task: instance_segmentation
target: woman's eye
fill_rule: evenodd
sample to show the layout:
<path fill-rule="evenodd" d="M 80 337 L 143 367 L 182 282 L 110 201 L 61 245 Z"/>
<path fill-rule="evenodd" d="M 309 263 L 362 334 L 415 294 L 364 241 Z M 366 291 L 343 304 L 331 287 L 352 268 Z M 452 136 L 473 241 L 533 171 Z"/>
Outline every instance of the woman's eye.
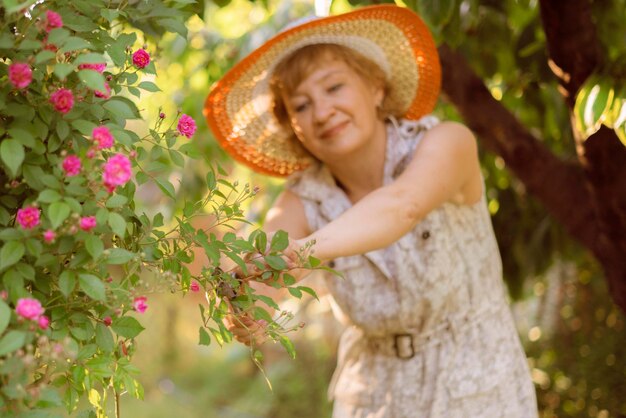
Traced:
<path fill-rule="evenodd" d="M 295 112 L 299 113 L 305 111 L 309 103 L 304 103 L 294 106 L 294 108 Z"/>
<path fill-rule="evenodd" d="M 341 83 L 337 83 L 328 88 L 328 92 L 335 92 L 339 90 L 344 85 Z"/>

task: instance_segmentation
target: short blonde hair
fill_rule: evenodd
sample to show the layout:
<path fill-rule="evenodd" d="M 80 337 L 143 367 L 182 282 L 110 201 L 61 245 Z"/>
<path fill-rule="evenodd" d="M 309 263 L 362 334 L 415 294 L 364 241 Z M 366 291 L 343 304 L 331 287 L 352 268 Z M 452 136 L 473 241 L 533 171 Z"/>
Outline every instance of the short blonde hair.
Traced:
<path fill-rule="evenodd" d="M 313 44 L 299 49 L 284 59 L 276 66 L 269 83 L 273 101 L 272 106 L 272 112 L 282 126 L 290 126 L 289 116 L 283 98 L 293 92 L 304 79 L 317 69 L 321 62 L 331 59 L 343 61 L 363 79 L 369 84 L 377 85 L 383 88 L 384 98 L 378 112 L 381 120 L 390 115 L 399 117 L 402 112 L 387 99 L 390 95 L 390 87 L 384 72 L 376 63 L 350 48 L 336 44 Z"/>

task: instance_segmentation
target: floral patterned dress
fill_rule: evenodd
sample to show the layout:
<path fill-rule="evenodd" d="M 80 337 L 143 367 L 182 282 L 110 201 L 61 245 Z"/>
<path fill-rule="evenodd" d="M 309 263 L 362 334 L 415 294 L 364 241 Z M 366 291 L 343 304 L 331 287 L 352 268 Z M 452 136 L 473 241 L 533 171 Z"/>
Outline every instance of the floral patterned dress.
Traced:
<path fill-rule="evenodd" d="M 471 205 L 445 204 L 427 215 L 415 228 L 389 247 L 361 255 L 338 258 L 332 263 L 345 277 L 328 276 L 326 282 L 336 304 L 335 315 L 347 325 L 340 342 L 338 362 L 329 393 L 334 402 L 333 418 L 534 418 L 538 417 L 535 395 L 526 360 L 507 301 L 502 279 L 501 261 L 484 195 L 478 203 Z M 317 230 L 352 206 L 325 166 L 315 166 L 293 176 L 287 186 L 302 199 L 310 226 Z M 384 181 L 387 185 L 401 173 L 411 158 L 424 132 L 438 122 L 436 118 L 428 116 L 416 122 L 405 121 L 390 123 L 388 128 Z"/>

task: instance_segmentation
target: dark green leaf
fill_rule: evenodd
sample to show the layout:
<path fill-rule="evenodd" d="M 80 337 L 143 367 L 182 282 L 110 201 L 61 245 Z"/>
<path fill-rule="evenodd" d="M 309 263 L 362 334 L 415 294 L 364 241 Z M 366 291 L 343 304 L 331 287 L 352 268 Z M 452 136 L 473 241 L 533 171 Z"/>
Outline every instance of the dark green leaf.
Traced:
<path fill-rule="evenodd" d="M 114 265 L 122 264 L 126 263 L 134 258 L 135 254 L 131 252 L 121 248 L 112 248 L 107 250 L 110 252 L 107 258 L 107 263 Z"/>
<path fill-rule="evenodd" d="M 27 334 L 22 331 L 11 330 L 5 335 L 0 340 L 0 357 L 17 350 L 22 347 L 25 343 Z"/>
<path fill-rule="evenodd" d="M 289 240 L 287 232 L 283 230 L 278 230 L 273 236 L 271 242 L 270 247 L 272 251 L 282 251 L 287 248 L 289 244 Z"/>
<path fill-rule="evenodd" d="M 111 326 L 114 332 L 123 337 L 128 338 L 133 338 L 145 329 L 141 325 L 135 318 L 126 316 L 116 319 Z"/>
<path fill-rule="evenodd" d="M 106 294 L 105 287 L 102 281 L 96 276 L 89 274 L 79 274 L 79 286 L 87 295 L 93 299 L 100 301 L 106 301 Z"/>
<path fill-rule="evenodd" d="M 85 69 L 78 72 L 78 76 L 82 83 L 87 87 L 92 90 L 104 92 L 106 89 L 104 76 L 100 73 L 94 70 L 89 69 Z"/>
<path fill-rule="evenodd" d="M 40 202 L 45 203 L 53 203 L 58 201 L 62 199 L 62 196 L 56 191 L 52 189 L 46 189 L 40 193 L 37 200 Z"/>
<path fill-rule="evenodd" d="M 126 228 L 126 220 L 122 216 L 115 212 L 109 212 L 108 223 L 111 228 L 113 232 L 121 238 L 125 238 Z"/>
<path fill-rule="evenodd" d="M 72 271 L 68 270 L 64 270 L 59 277 L 59 288 L 62 294 L 67 298 L 74 290 L 76 283 L 76 274 Z"/>
<path fill-rule="evenodd" d="M 3 139 L 0 145 L 0 157 L 9 170 L 11 177 L 15 177 L 24 160 L 25 154 L 23 145 L 19 141 L 15 139 Z"/>
<path fill-rule="evenodd" d="M 8 241 L 0 250 L 0 271 L 18 262 L 23 256 L 25 252 L 25 247 L 23 243 L 18 241 Z"/>
<path fill-rule="evenodd" d="M 70 213 L 70 207 L 66 203 L 62 202 L 54 202 L 48 207 L 47 212 L 49 218 L 53 229 L 56 229 L 66 220 Z"/>
<path fill-rule="evenodd" d="M 100 236 L 94 235 L 88 235 L 84 241 L 85 247 L 88 253 L 96 260 L 102 253 L 104 249 L 104 245 Z"/>
<path fill-rule="evenodd" d="M 0 300 L 0 335 L 2 335 L 7 327 L 9 323 L 11 315 L 11 310 L 6 303 L 2 300 Z"/>
<path fill-rule="evenodd" d="M 96 324 L 96 343 L 100 348 L 102 350 L 107 353 L 113 351 L 115 347 L 114 340 L 112 335 L 108 327 L 101 323 Z"/>

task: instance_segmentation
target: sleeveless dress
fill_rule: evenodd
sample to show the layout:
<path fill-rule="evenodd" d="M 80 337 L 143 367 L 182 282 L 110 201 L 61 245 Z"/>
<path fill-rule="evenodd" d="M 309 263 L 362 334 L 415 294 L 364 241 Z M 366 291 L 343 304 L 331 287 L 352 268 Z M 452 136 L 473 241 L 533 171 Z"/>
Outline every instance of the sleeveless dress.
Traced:
<path fill-rule="evenodd" d="M 347 326 L 340 340 L 338 362 L 328 394 L 334 400 L 333 418 L 533 418 L 538 417 L 535 393 L 525 357 L 506 298 L 500 257 L 484 195 L 481 201 L 471 206 L 447 203 L 429 213 L 415 228 L 389 247 L 360 255 L 338 258 L 330 264 L 345 277 L 328 275 L 326 282 L 335 303 L 335 315 Z M 351 203 L 325 166 L 318 165 L 292 176 L 286 186 L 301 198 L 311 229 L 319 229 L 351 207 Z M 425 131 L 439 122 L 435 117 L 427 116 L 418 121 L 401 121 L 388 124 L 384 184 L 392 182 L 405 168 Z"/>

